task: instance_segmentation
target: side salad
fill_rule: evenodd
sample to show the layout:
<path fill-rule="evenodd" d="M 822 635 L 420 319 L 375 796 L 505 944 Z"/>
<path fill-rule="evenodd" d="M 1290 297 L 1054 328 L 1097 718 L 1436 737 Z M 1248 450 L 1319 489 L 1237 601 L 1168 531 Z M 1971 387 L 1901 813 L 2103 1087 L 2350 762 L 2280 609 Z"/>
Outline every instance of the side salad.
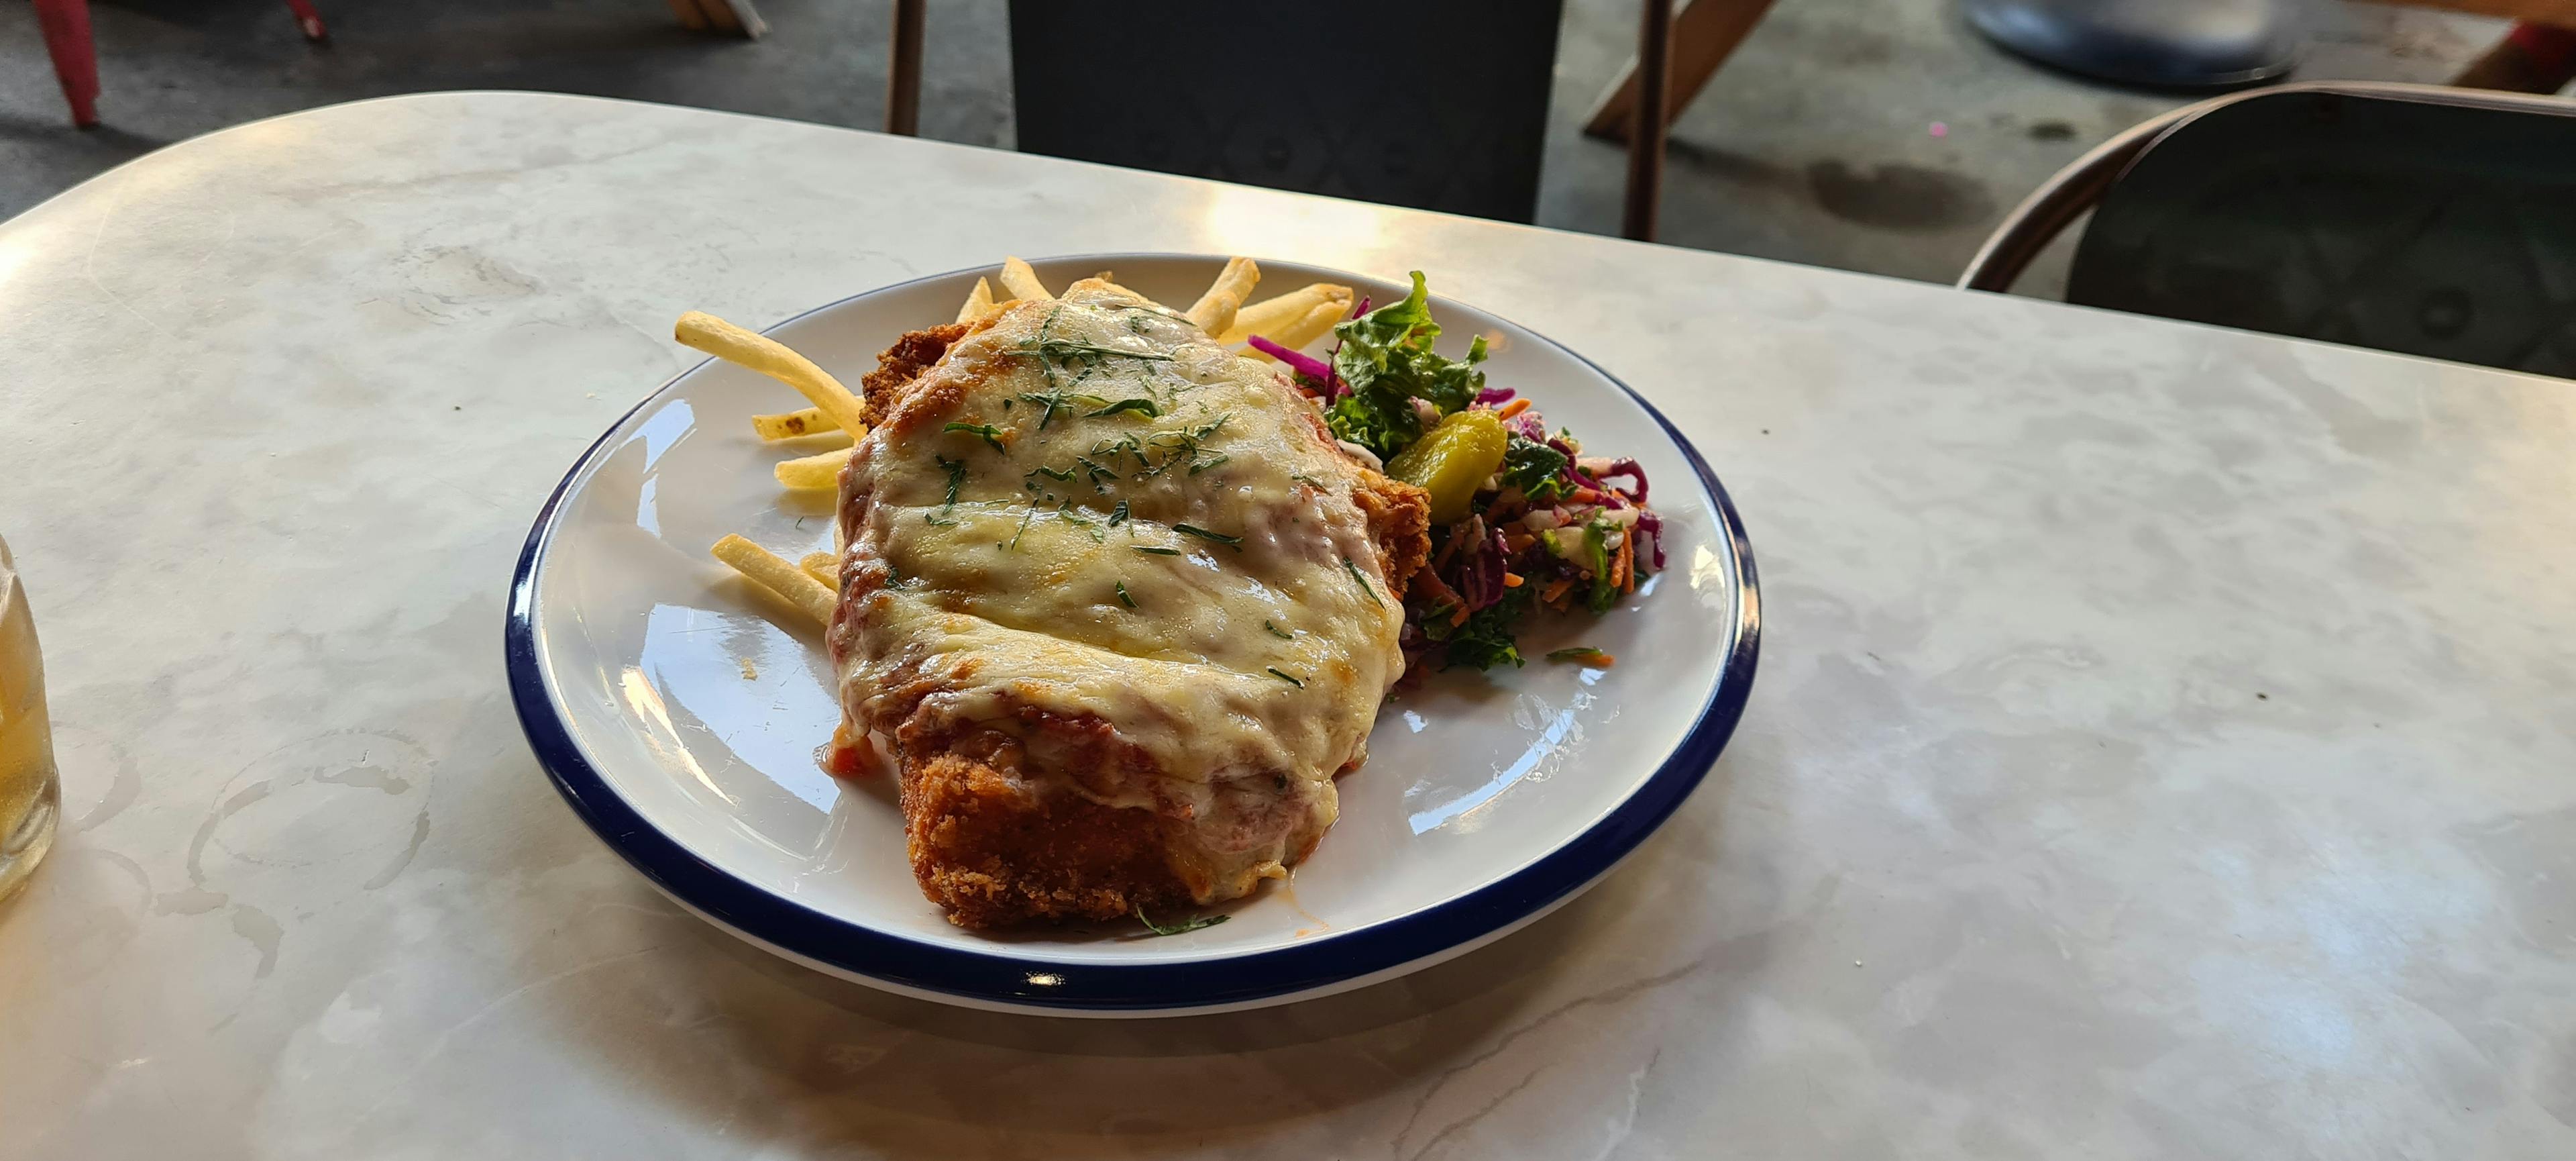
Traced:
<path fill-rule="evenodd" d="M 1320 360 L 1255 336 L 1249 342 L 1287 365 L 1297 386 L 1319 404 L 1334 435 L 1378 458 L 1389 476 L 1423 487 L 1430 495 L 1432 562 L 1408 586 L 1402 644 L 1410 672 L 1431 661 L 1443 668 L 1525 664 L 1516 637 L 1525 620 L 1540 610 L 1606 612 L 1664 565 L 1660 518 L 1648 507 L 1646 474 L 1634 459 L 1590 456 L 1566 429 L 1550 433 L 1529 399 L 1485 383 L 1486 339 L 1475 337 L 1462 360 L 1447 359 L 1432 350 L 1441 328 L 1428 311 L 1425 276 L 1416 270 L 1406 299 L 1371 310 L 1366 299 L 1335 331 L 1335 346 Z M 1551 651 L 1548 658 L 1606 667 L 1614 659 L 1594 648 Z"/>

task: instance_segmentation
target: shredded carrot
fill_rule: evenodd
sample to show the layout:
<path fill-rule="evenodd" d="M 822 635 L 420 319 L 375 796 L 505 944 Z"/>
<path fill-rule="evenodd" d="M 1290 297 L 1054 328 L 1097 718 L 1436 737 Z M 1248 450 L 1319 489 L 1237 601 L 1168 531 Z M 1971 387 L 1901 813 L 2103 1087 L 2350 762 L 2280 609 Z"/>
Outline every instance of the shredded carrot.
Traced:
<path fill-rule="evenodd" d="M 1598 503 L 1602 495 L 1596 490 L 1586 487 L 1578 487 L 1570 493 L 1572 499 L 1584 503 Z"/>
<path fill-rule="evenodd" d="M 1509 419 L 1532 407 L 1533 400 L 1526 398 L 1518 398 L 1507 404 L 1499 413 L 1500 418 Z"/>
<path fill-rule="evenodd" d="M 1423 568 L 1416 571 L 1410 583 L 1413 592 L 1437 603 L 1463 603 L 1454 590 L 1441 581 L 1432 568 Z"/>
<path fill-rule="evenodd" d="M 1596 648 L 1584 647 L 1576 647 L 1551 651 L 1547 656 L 1550 661 L 1571 661 L 1599 668 L 1609 668 L 1615 665 L 1616 657 Z"/>
<path fill-rule="evenodd" d="M 1462 625 L 1469 617 L 1469 611 L 1462 603 L 1450 620 L 1452 626 Z"/>
<path fill-rule="evenodd" d="M 1634 566 L 1634 535 L 1632 533 L 1621 538 L 1614 568 L 1614 575 L 1620 588 L 1624 591 L 1632 591 L 1635 583 Z"/>
<path fill-rule="evenodd" d="M 1443 547 L 1440 553 L 1427 571 L 1434 573 L 1444 570 L 1447 565 L 1458 549 L 1464 538 L 1452 535 Z"/>
<path fill-rule="evenodd" d="M 1524 578 L 1517 574 L 1506 571 L 1503 582 L 1507 589 L 1520 587 L 1525 583 Z"/>
<path fill-rule="evenodd" d="M 1527 548 L 1535 541 L 1535 537 L 1527 534 L 1507 534 L 1506 539 L 1506 547 L 1509 552 L 1517 553 Z"/>
<path fill-rule="evenodd" d="M 1546 586 L 1541 593 L 1542 602 L 1553 604 L 1570 589 L 1572 582 L 1566 579 L 1559 579 Z"/>

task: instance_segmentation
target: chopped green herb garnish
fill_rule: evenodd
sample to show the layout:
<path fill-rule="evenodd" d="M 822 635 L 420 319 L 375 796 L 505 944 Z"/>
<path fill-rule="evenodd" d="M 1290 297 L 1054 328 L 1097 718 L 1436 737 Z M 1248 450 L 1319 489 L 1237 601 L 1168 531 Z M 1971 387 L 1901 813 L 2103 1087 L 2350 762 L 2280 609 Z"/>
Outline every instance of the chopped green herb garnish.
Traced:
<path fill-rule="evenodd" d="M 1006 550 L 1015 550 L 1031 521 L 1037 508 L 1033 503 L 1030 508 L 1026 511 L 1013 536 L 1007 543 L 996 545 Z"/>
<path fill-rule="evenodd" d="M 1133 609 L 1137 607 L 1135 602 L 1124 585 L 1123 580 L 1116 582 L 1115 589 L 1119 601 L 1127 607 Z"/>
<path fill-rule="evenodd" d="M 1149 479 L 1174 468 L 1204 470 L 1227 459 L 1223 454 L 1211 456 L 1204 445 L 1205 439 L 1223 426 L 1231 415 L 1221 414 L 1209 422 L 1185 431 L 1158 431 L 1140 438 L 1133 434 L 1097 441 L 1088 454 L 1114 466 L 1130 455 L 1138 467 L 1133 479 Z M 1115 472 L 1102 471 L 1115 479 Z"/>
<path fill-rule="evenodd" d="M 1299 688 L 1303 688 L 1305 684 L 1302 680 L 1275 667 L 1268 667 L 1267 672 L 1274 676 L 1286 681 Z"/>
<path fill-rule="evenodd" d="M 1087 413 L 1087 417 L 1104 417 L 1130 411 L 1137 412 L 1149 418 L 1159 417 L 1162 413 L 1160 406 L 1153 399 L 1140 397 L 1120 400 L 1093 411 Z"/>
<path fill-rule="evenodd" d="M 1135 551 L 1152 555 L 1173 556 L 1183 555 L 1183 551 L 1177 548 L 1150 546 L 1133 546 Z"/>
<path fill-rule="evenodd" d="M 1007 448 L 1000 438 L 1001 432 L 996 426 L 988 424 L 971 424 L 953 421 L 944 425 L 943 432 L 968 432 L 978 436 L 995 450 L 1007 453 Z"/>
<path fill-rule="evenodd" d="M 1044 430 L 1057 409 L 1065 404 L 1064 396 L 1061 388 L 1045 394 L 1021 393 L 1018 398 L 1029 401 L 1043 408 L 1038 426 L 1040 430 Z"/>
<path fill-rule="evenodd" d="M 1576 662 L 1588 665 L 1607 666 L 1612 660 L 1610 655 L 1594 647 L 1583 646 L 1558 649 L 1546 654 L 1547 660 L 1561 662 Z"/>
<path fill-rule="evenodd" d="M 1074 473 L 1069 469 L 1058 469 L 1042 464 L 1033 470 L 1035 474 L 1040 474 L 1059 481 L 1070 480 Z"/>
<path fill-rule="evenodd" d="M 1159 304 L 1145 301 L 1122 300 L 1104 304 L 1104 309 L 1156 315 L 1175 321 L 1187 321 L 1186 317 L 1178 312 Z M 1104 272 L 1100 277 L 1107 278 L 1109 272 Z"/>
<path fill-rule="evenodd" d="M 1106 493 L 1105 480 L 1115 480 L 1119 478 L 1115 472 L 1085 456 L 1076 456 L 1075 461 L 1083 469 L 1096 492 Z"/>
<path fill-rule="evenodd" d="M 1072 500 L 1062 501 L 1057 511 L 1058 518 L 1085 529 L 1096 543 L 1105 543 L 1106 535 L 1101 526 L 1095 521 L 1078 514 Z"/>
<path fill-rule="evenodd" d="M 1270 620 L 1265 620 L 1262 627 L 1272 635 L 1284 640 L 1294 640 L 1293 633 L 1280 630 Z"/>
<path fill-rule="evenodd" d="M 1016 398 L 1038 405 L 1044 409 L 1041 414 L 1039 427 L 1042 431 L 1059 409 L 1069 410 L 1077 404 L 1097 407 L 1106 405 L 1108 401 L 1102 397 L 1074 392 L 1058 385 L 1045 393 L 1020 393 Z"/>
<path fill-rule="evenodd" d="M 1173 530 L 1178 533 L 1197 537 L 1225 545 L 1240 551 L 1242 543 L 1242 537 L 1214 532 L 1184 523 L 1173 524 Z"/>
<path fill-rule="evenodd" d="M 1129 506 L 1128 501 L 1121 499 L 1110 514 L 1107 520 L 1107 526 L 1114 527 L 1126 522 L 1129 518 Z"/>
<path fill-rule="evenodd" d="M 1346 570 L 1375 604 L 1382 608 L 1384 604 L 1375 591 L 1373 586 L 1346 556 L 1342 561 Z"/>
<path fill-rule="evenodd" d="M 1187 474 L 1194 476 L 1205 470 L 1216 467 L 1230 460 L 1230 455 L 1220 454 L 1209 459 L 1194 463 L 1190 467 Z"/>
<path fill-rule="evenodd" d="M 967 467 L 962 460 L 953 460 L 941 455 L 934 454 L 935 463 L 945 471 L 947 476 L 943 505 L 953 507 L 956 501 L 959 488 L 967 473 Z"/>
<path fill-rule="evenodd" d="M 1169 926 L 1157 924 L 1145 916 L 1140 907 L 1136 910 L 1137 919 L 1155 936 L 1160 937 L 1183 934 L 1225 922 L 1230 916 L 1223 914 L 1199 917 Z"/>
<path fill-rule="evenodd" d="M 943 527 L 955 526 L 958 522 L 947 517 L 955 506 L 959 489 L 967 473 L 967 465 L 961 460 L 953 460 L 941 455 L 934 454 L 935 463 L 945 471 L 947 476 L 943 503 L 938 515 L 924 514 L 926 524 Z"/>
<path fill-rule="evenodd" d="M 1067 368 L 1077 364 L 1115 358 L 1122 358 L 1145 362 L 1168 362 L 1174 360 L 1172 355 L 1132 351 L 1073 339 L 1036 338 L 1020 342 L 1015 349 L 1022 354 L 1033 354 Z"/>

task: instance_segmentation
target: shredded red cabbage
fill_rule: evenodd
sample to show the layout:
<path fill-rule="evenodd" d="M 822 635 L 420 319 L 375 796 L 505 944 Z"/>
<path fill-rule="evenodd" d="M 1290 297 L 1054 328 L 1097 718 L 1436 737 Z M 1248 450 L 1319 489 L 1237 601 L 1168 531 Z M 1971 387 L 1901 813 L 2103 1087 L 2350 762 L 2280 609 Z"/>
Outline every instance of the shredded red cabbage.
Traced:
<path fill-rule="evenodd" d="M 1637 525 L 1637 533 L 1646 537 L 1651 548 L 1651 563 L 1653 571 L 1662 572 L 1665 566 L 1665 554 L 1661 544 L 1662 522 L 1658 514 L 1650 510 L 1641 510 Z"/>
<path fill-rule="evenodd" d="M 1335 382 L 1334 372 L 1327 362 L 1287 348 L 1262 336 L 1254 335 L 1247 340 L 1249 345 L 1272 356 L 1323 390 L 1331 390 Z"/>
<path fill-rule="evenodd" d="M 1563 478 L 1578 486 L 1590 489 L 1599 494 L 1601 506 L 1607 509 L 1620 509 L 1626 507 L 1620 492 L 1610 488 L 1599 480 L 1573 466 L 1569 455 L 1569 464 L 1560 472 Z M 1561 442 L 1552 441 L 1560 450 L 1564 450 Z"/>
<path fill-rule="evenodd" d="M 1501 529 L 1486 530 L 1480 518 L 1472 518 L 1452 534 L 1470 538 L 1474 545 L 1462 550 L 1459 557 L 1457 592 L 1470 612 L 1481 610 L 1500 602 L 1507 590 L 1504 579 L 1507 569 L 1508 548 Z"/>
<path fill-rule="evenodd" d="M 1472 402 L 1477 405 L 1495 405 L 1510 401 L 1517 395 L 1513 388 L 1488 386 L 1480 390 Z"/>
<path fill-rule="evenodd" d="M 1340 379 L 1334 369 L 1343 341 L 1337 333 L 1335 343 L 1322 362 L 1323 375 L 1316 377 L 1324 385 L 1326 402 L 1336 402 L 1350 393 L 1350 386 Z M 1367 313 L 1370 308 L 1371 299 L 1363 294 L 1349 318 L 1356 319 Z"/>
<path fill-rule="evenodd" d="M 1623 457 L 1614 461 L 1602 476 L 1603 480 L 1626 475 L 1635 481 L 1636 486 L 1629 496 L 1641 506 L 1647 502 L 1648 482 L 1642 467 L 1632 458 Z"/>

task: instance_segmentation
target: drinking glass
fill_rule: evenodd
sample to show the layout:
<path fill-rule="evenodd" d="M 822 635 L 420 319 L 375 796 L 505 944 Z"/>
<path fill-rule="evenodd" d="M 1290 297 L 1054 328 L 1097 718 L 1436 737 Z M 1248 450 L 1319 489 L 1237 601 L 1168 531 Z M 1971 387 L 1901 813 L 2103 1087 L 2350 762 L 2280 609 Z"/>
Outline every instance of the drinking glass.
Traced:
<path fill-rule="evenodd" d="M 30 611 L 5 541 L 0 539 L 0 899 L 5 899 L 22 887 L 53 844 L 59 810 L 59 785 L 52 751 L 38 646 Z"/>

